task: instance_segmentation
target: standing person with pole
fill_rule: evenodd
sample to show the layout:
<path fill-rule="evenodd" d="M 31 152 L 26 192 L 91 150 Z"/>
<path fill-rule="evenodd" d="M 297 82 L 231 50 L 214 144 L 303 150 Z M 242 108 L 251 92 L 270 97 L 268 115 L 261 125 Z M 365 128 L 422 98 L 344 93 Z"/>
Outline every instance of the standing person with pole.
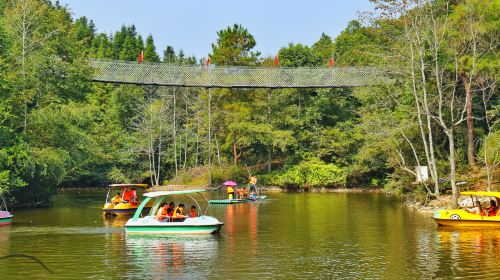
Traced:
<path fill-rule="evenodd" d="M 256 193 L 256 188 L 257 180 L 256 176 L 252 175 L 249 178 L 249 188 L 251 193 L 254 192 Z"/>
<path fill-rule="evenodd" d="M 250 196 L 254 198 L 253 199 L 257 200 L 260 195 L 258 193 L 256 185 L 257 184 L 257 180 L 256 176 L 251 174 L 249 169 L 247 165 L 245 163 L 245 166 L 249 175 L 249 188 Z"/>

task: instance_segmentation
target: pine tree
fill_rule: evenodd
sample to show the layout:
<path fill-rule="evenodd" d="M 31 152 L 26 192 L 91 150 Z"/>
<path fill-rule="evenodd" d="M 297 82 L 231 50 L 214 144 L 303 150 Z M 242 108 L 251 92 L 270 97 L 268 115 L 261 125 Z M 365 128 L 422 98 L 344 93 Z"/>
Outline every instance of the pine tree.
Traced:
<path fill-rule="evenodd" d="M 155 48 L 154 41 L 152 35 L 149 35 L 146 40 L 146 45 L 144 51 L 144 61 L 153 62 L 160 62 L 160 59 L 156 51 L 156 46 Z"/>
<path fill-rule="evenodd" d="M 163 53 L 163 61 L 166 63 L 176 63 L 177 61 L 177 59 L 174 48 L 171 46 L 167 46 Z"/>

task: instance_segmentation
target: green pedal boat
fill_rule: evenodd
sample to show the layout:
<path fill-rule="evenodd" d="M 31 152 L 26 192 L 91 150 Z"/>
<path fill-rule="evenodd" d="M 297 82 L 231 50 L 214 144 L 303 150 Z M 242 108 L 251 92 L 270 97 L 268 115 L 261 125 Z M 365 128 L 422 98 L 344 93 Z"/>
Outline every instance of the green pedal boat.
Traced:
<path fill-rule="evenodd" d="M 185 191 L 161 191 L 145 193 L 145 198 L 137 209 L 133 217 L 126 222 L 125 227 L 127 234 L 131 233 L 156 234 L 207 234 L 219 232 L 223 224 L 215 218 L 210 216 L 202 215 L 195 217 L 190 217 L 186 218 L 181 221 L 160 221 L 156 218 L 155 214 L 158 210 L 161 203 L 165 201 L 168 196 L 175 195 L 186 195 L 193 199 L 200 209 L 198 202 L 188 194 L 198 193 L 201 194 L 205 190 L 187 190 Z M 143 208 L 152 200 L 153 202 L 149 216 L 141 217 Z"/>
<path fill-rule="evenodd" d="M 267 196 L 258 196 L 254 197 L 251 197 L 247 199 L 231 199 L 213 200 L 209 200 L 209 203 L 212 204 L 228 204 L 245 203 L 250 202 L 263 200 L 267 198 Z"/>

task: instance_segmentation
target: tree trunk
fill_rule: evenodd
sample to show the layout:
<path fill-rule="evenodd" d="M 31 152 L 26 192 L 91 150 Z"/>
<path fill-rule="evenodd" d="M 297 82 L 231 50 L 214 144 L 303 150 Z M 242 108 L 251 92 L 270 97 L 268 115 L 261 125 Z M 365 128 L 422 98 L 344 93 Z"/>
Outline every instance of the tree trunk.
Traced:
<path fill-rule="evenodd" d="M 211 186 L 212 184 L 212 180 L 211 161 L 211 152 L 212 154 L 211 145 L 211 141 L 212 143 L 211 136 L 211 90 L 212 89 L 208 88 L 208 186 Z"/>
<path fill-rule="evenodd" d="M 434 145 L 432 133 L 432 128 L 431 123 L 430 116 L 426 116 L 427 120 L 428 132 L 429 144 L 430 160 L 429 164 L 430 166 L 431 178 L 433 179 L 434 183 L 434 194 L 436 197 L 439 196 L 439 180 L 437 172 L 437 166 L 435 158 Z"/>
<path fill-rule="evenodd" d="M 233 140 L 233 162 L 234 166 L 237 166 L 238 163 L 241 158 L 242 154 L 242 152 L 241 150 L 238 154 L 238 147 L 235 140 L 234 142 Z"/>
<path fill-rule="evenodd" d="M 269 125 L 271 125 L 271 90 L 268 90 L 267 93 L 267 120 Z M 268 168 L 268 172 L 271 172 L 272 166 L 272 146 L 273 145 L 269 144 L 267 146 L 267 154 Z"/>
<path fill-rule="evenodd" d="M 456 164 L 455 159 L 454 138 L 454 134 L 453 129 L 451 129 L 445 133 L 448 137 L 449 143 L 449 152 L 450 174 L 450 183 L 452 190 L 452 196 L 451 205 L 454 209 L 458 207 L 458 195 L 459 197 L 458 189 L 456 185 Z"/>
<path fill-rule="evenodd" d="M 174 162 L 175 174 L 177 177 L 178 173 L 178 167 L 177 148 L 177 128 L 176 109 L 176 105 L 177 107 L 176 101 L 176 97 L 177 97 L 176 93 L 176 89 L 174 87 L 173 94 L 173 134 L 174 154 Z"/>
<path fill-rule="evenodd" d="M 466 95 L 466 110 L 467 132 L 467 152 L 468 164 L 470 168 L 475 167 L 474 146 L 474 132 L 473 109 L 473 98 L 470 84 L 467 76 L 465 73 L 461 73 L 461 78 L 463 82 Z"/>

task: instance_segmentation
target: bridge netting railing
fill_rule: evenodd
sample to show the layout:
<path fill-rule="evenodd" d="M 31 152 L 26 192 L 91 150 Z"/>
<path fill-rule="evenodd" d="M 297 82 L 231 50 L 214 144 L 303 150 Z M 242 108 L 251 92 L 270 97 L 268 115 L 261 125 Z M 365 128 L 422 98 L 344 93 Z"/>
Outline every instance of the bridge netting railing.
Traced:
<path fill-rule="evenodd" d="M 344 87 L 354 87 L 387 84 L 391 81 L 386 70 L 373 67 L 343 67 L 319 68 L 299 67 L 295 68 L 285 67 L 255 67 L 233 66 L 216 66 L 212 65 L 206 66 L 177 65 L 162 63 L 144 63 L 95 59 L 90 61 L 91 66 L 95 69 L 93 80 L 99 82 L 167 86 L 192 87 L 223 88 L 321 88 Z"/>

